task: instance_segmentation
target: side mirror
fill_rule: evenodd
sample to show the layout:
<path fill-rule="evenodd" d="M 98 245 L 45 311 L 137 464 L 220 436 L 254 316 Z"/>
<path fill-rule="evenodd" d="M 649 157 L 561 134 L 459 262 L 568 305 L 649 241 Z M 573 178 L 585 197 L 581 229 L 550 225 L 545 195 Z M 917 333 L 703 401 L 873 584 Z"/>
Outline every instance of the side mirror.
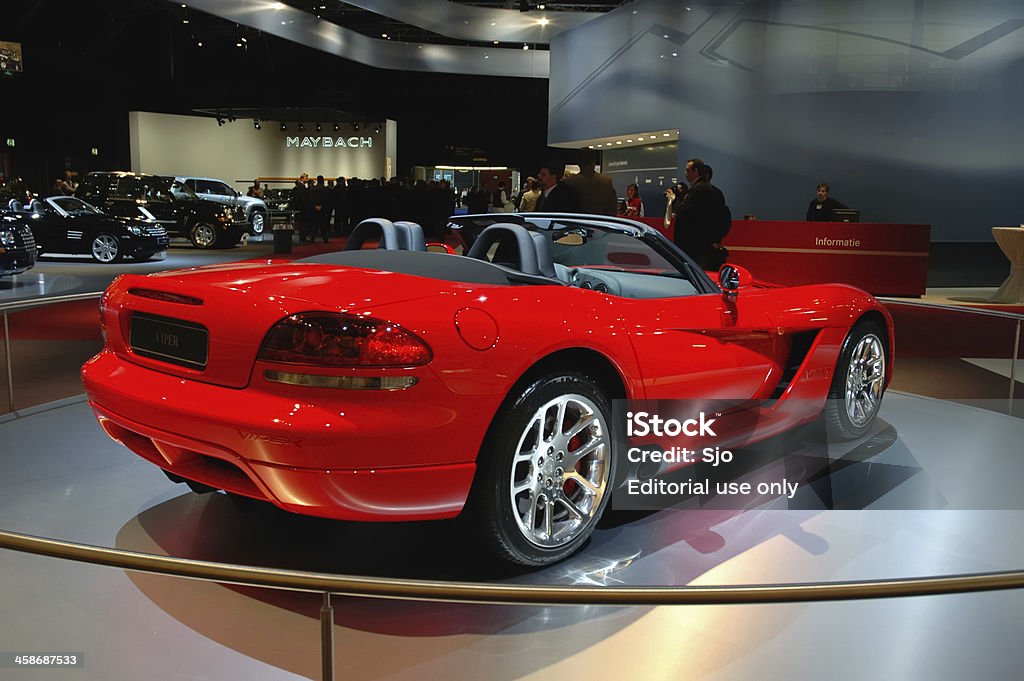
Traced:
<path fill-rule="evenodd" d="M 750 285 L 753 281 L 753 278 L 749 271 L 742 267 L 737 265 L 726 264 L 719 270 L 719 282 L 725 296 L 730 302 L 736 301 L 738 291 L 741 287 Z"/>

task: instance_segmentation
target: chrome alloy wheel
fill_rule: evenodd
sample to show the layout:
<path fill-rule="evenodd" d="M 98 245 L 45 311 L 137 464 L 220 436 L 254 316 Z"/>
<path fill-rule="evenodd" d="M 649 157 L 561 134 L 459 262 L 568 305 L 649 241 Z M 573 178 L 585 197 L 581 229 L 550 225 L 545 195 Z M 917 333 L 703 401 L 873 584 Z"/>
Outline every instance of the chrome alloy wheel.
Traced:
<path fill-rule="evenodd" d="M 869 333 L 860 339 L 851 354 L 846 376 L 845 407 L 847 415 L 854 426 L 863 427 L 871 421 L 879 408 L 883 393 L 885 377 L 885 354 L 882 342 L 876 335 Z"/>
<path fill-rule="evenodd" d="M 251 219 L 251 226 L 253 234 L 258 235 L 263 233 L 265 226 L 265 216 L 262 211 L 253 211 Z"/>
<path fill-rule="evenodd" d="M 602 507 L 601 502 L 608 488 L 612 449 L 608 428 L 598 407 L 587 397 L 577 394 L 566 394 L 551 400 L 542 406 L 533 414 L 519 439 L 512 465 L 509 490 L 513 511 L 519 530 L 530 543 L 545 548 L 560 547 L 571 541 L 583 531 Z"/>
<path fill-rule="evenodd" d="M 92 240 L 91 249 L 91 253 L 94 259 L 102 263 L 110 263 L 117 259 L 119 252 L 119 245 L 116 237 L 108 234 L 100 234 Z"/>
<path fill-rule="evenodd" d="M 205 249 L 211 248 L 216 244 L 217 238 L 217 234 L 214 228 L 210 225 L 206 223 L 199 223 L 194 226 L 192 230 L 192 241 L 196 247 Z"/>

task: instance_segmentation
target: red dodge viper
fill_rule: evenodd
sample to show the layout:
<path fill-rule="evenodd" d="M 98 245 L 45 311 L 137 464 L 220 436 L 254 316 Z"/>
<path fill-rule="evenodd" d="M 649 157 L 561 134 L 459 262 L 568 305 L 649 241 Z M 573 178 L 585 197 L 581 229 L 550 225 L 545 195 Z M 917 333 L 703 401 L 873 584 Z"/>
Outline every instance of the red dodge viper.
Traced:
<path fill-rule="evenodd" d="M 270 502 L 290 512 L 340 519 L 379 521 L 464 517 L 495 555 L 518 564 L 543 565 L 564 558 L 585 543 L 608 502 L 615 474 L 618 425 L 613 422 L 612 400 L 743 399 L 759 404 L 756 424 L 744 441 L 763 439 L 820 417 L 835 437 L 858 438 L 872 426 L 891 375 L 892 319 L 871 295 L 849 286 L 833 284 L 787 288 L 756 284 L 743 268 L 727 265 L 713 279 L 654 229 L 629 220 L 585 215 L 504 214 L 454 217 L 450 226 L 465 238 L 464 255 L 427 252 L 419 225 L 371 218 L 357 227 L 343 251 L 290 262 L 222 265 L 148 275 L 122 275 L 105 293 L 100 307 L 106 347 L 83 367 L 83 380 L 93 409 L 107 434 L 196 491 L 221 490 Z"/>

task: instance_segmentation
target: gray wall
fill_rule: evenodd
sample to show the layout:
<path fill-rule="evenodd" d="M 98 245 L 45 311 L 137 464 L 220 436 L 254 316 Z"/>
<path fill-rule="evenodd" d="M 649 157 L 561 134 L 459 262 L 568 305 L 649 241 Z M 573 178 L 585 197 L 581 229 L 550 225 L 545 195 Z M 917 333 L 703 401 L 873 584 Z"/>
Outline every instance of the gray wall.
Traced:
<path fill-rule="evenodd" d="M 1024 2 L 1001 0 L 824 0 L 768 0 L 697 2 L 638 0 L 552 40 L 548 144 L 560 144 L 610 135 L 674 128 L 680 129 L 679 167 L 690 157 L 700 157 L 715 167 L 715 183 L 726 192 L 734 216 L 752 213 L 763 219 L 801 219 L 819 181 L 831 181 L 835 198 L 862 211 L 864 221 L 931 223 L 933 240 L 989 241 L 991 227 L 1024 222 L 1024 201 L 1017 195 L 1024 166 Z"/>
<path fill-rule="evenodd" d="M 219 126 L 214 118 L 133 111 L 129 113 L 132 170 L 163 175 L 187 175 L 215 177 L 230 183 L 245 179 L 234 187 L 243 192 L 253 177 L 296 177 L 305 172 L 314 178 L 321 173 L 327 178 L 342 176 L 367 179 L 384 176 L 389 170 L 393 170 L 397 124 L 389 119 L 379 134 L 365 126 L 357 133 L 346 123 L 337 134 L 330 125 L 324 125 L 322 132 L 315 132 L 315 123 L 306 124 L 305 132 L 297 132 L 295 123 L 289 123 L 287 132 L 280 130 L 278 121 L 267 121 L 260 130 L 256 130 L 251 119 L 242 119 Z M 346 139 L 353 137 L 372 139 L 372 146 L 342 147 L 333 146 L 339 137 Z M 301 145 L 306 138 L 316 141 L 316 147 Z M 320 145 L 325 137 L 332 138 L 332 147 Z M 297 140 L 298 146 L 288 144 L 288 139 Z"/>

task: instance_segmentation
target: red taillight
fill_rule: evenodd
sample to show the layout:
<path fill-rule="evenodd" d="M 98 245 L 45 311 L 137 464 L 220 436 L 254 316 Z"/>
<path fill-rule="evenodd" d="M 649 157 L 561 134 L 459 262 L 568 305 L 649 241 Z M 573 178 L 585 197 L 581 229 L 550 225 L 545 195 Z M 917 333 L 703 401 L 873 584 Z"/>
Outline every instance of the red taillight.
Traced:
<path fill-rule="evenodd" d="M 362 367 L 416 366 L 428 363 L 432 358 L 430 348 L 420 338 L 393 323 L 373 318 L 331 313 L 303 313 L 288 317 L 277 324 L 267 335 L 260 350 L 259 359 L 274 362 L 323 366 Z"/>

